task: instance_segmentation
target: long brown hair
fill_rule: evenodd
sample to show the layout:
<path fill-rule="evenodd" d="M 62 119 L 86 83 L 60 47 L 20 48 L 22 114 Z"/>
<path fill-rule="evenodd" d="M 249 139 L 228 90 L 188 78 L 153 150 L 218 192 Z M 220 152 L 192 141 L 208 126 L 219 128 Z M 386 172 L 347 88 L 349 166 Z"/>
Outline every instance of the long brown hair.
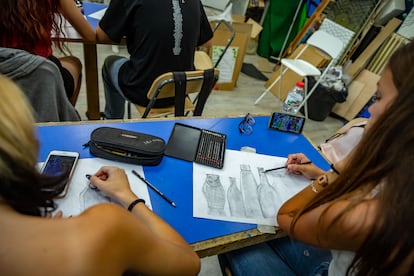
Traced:
<path fill-rule="evenodd" d="M 62 52 L 65 48 L 59 38 L 64 36 L 62 16 L 59 12 L 60 4 L 59 0 L 1 0 L 0 19 L 0 40 L 2 47 L 11 47 L 13 42 L 22 40 L 25 42 L 17 48 L 30 52 L 38 45 L 43 45 L 49 48 L 51 41 L 51 31 L 55 34 L 56 39 L 55 44 Z"/>
<path fill-rule="evenodd" d="M 393 273 L 414 275 L 414 240 L 412 236 L 414 232 L 414 225 L 411 221 L 414 217 L 414 83 L 414 41 L 396 50 L 390 59 L 387 68 L 391 70 L 394 84 L 398 91 L 398 95 L 385 113 L 369 128 L 356 148 L 348 165 L 335 181 L 323 191 L 301 211 L 297 214 L 291 225 L 291 231 L 295 226 L 298 217 L 324 203 L 332 202 L 349 197 L 352 192 L 364 190 L 357 199 L 353 199 L 349 205 L 336 219 L 334 223 L 338 221 L 342 215 L 364 201 L 364 196 L 371 192 L 374 188 L 381 184 L 377 198 L 379 203 L 375 222 L 367 236 L 366 240 L 357 251 L 351 266 L 348 270 L 359 275 L 392 275 Z"/>

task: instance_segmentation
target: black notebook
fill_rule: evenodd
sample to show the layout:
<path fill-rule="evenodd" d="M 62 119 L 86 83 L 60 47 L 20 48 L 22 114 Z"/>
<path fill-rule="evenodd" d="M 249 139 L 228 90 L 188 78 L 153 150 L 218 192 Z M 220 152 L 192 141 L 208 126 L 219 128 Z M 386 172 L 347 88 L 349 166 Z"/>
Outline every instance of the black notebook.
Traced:
<path fill-rule="evenodd" d="M 226 135 L 219 133 L 183 124 L 179 123 L 175 123 L 173 130 L 171 134 L 165 151 L 165 155 L 189 161 L 195 162 L 200 164 L 217 168 L 222 168 L 224 164 L 224 158 L 226 146 Z"/>

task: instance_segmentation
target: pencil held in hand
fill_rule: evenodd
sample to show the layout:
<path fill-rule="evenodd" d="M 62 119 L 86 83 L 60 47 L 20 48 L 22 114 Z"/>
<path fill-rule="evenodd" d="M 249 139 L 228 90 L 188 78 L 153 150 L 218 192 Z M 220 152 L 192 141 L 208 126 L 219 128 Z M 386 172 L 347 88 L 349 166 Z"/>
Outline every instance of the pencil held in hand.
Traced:
<path fill-rule="evenodd" d="M 283 169 L 286 169 L 287 168 L 286 164 L 285 166 L 278 167 L 270 169 L 264 170 L 264 174 L 265 173 L 272 171 Z"/>
<path fill-rule="evenodd" d="M 270 169 L 264 170 L 264 174 L 265 173 L 272 171 L 283 169 L 286 169 L 287 168 L 286 164 L 285 166 L 278 167 Z M 308 162 L 298 163 L 295 165 L 303 165 L 312 164 L 312 161 L 306 161 Z"/>

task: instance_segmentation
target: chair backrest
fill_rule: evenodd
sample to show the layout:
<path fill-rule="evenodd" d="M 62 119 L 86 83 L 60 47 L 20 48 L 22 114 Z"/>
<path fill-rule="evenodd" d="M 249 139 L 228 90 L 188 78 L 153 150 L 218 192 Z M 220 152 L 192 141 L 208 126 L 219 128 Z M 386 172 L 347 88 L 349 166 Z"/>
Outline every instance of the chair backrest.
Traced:
<path fill-rule="evenodd" d="M 145 118 L 153 107 L 157 99 L 170 98 L 175 97 L 175 116 L 184 116 L 184 102 L 189 93 L 198 93 L 194 102 L 195 105 L 194 116 L 200 116 L 204 107 L 206 101 L 219 77 L 219 70 L 215 68 L 210 68 L 210 69 L 194 71 L 176 72 L 171 72 L 165 73 L 155 79 L 146 97 L 150 100 L 142 117 Z"/>
<path fill-rule="evenodd" d="M 326 32 L 321 30 L 317 30 L 310 36 L 306 42 L 309 45 L 311 45 L 317 48 L 318 48 L 328 54 L 332 59 L 336 59 L 340 53 L 341 53 L 344 46 L 342 41 L 338 38 L 334 36 L 329 34 Z"/>

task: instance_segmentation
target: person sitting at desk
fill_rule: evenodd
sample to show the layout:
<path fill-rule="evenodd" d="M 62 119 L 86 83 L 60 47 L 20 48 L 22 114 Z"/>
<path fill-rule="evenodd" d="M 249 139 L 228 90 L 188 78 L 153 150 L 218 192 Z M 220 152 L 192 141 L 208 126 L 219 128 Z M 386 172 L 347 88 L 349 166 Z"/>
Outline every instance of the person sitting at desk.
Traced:
<path fill-rule="evenodd" d="M 53 54 L 52 49 L 52 34 L 53 32 L 57 48 L 64 53 L 67 49 L 62 43 L 61 38 L 65 36 L 64 29 L 65 22 L 62 21 L 62 14 L 82 37 L 85 41 L 95 41 L 95 33 L 92 27 L 86 20 L 81 12 L 73 0 L 4 0 L 1 5 L 0 14 L 0 47 L 11 48 L 24 50 L 32 54 L 47 58 L 54 62 L 58 67 L 63 79 L 66 93 L 72 104 L 75 105 L 81 84 L 82 65 L 79 59 L 73 56 L 68 56 L 57 59 Z"/>
<path fill-rule="evenodd" d="M 412 184 L 414 177 L 414 87 L 414 40 L 396 50 L 390 59 L 378 83 L 378 89 L 375 103 L 369 107 L 370 116 L 361 140 L 346 158 L 335 164 L 334 171 L 326 172 L 319 176 L 314 166 L 299 164 L 310 160 L 304 154 L 290 154 L 286 166 L 289 172 L 301 174 L 309 178 L 317 178 L 307 187 L 283 204 L 277 215 L 278 225 L 291 237 L 279 239 L 228 253 L 220 257 L 221 261 L 227 261 L 234 275 L 390 275 L 414 275 L 414 244 L 412 236 L 414 225 L 410 221 L 414 216 L 414 191 Z"/>
<path fill-rule="evenodd" d="M 35 55 L 23 50 L 11 48 L 6 48 L 0 47 L 0 73 L 11 79 L 20 87 L 31 104 L 35 116 L 36 122 L 50 122 L 73 121 L 80 121 L 81 119 L 77 111 L 68 99 L 60 72 L 53 62 L 41 56 Z"/>
<path fill-rule="evenodd" d="M 21 91 L 12 81 L 0 75 L 0 245 L 0 275 L 121 275 L 128 272 L 144 275 L 197 275 L 200 269 L 200 259 L 192 249 L 176 231 L 158 216 L 145 206 L 145 202 L 132 192 L 125 171 L 116 167 L 103 167 L 90 179 L 91 183 L 124 207 L 109 203 L 96 205 L 87 209 L 76 217 L 63 218 L 61 212 L 56 213 L 54 220 L 46 216 L 56 209 L 53 197 L 60 192 L 51 189 L 62 181 L 62 177 L 50 177 L 40 174 L 37 165 L 39 143 L 36 137 L 33 117 L 28 103 Z"/>
<path fill-rule="evenodd" d="M 111 0 L 107 9 L 96 30 L 98 42 L 120 43 L 122 38 L 125 37 L 130 58 L 113 55 L 106 58 L 102 70 L 106 102 L 104 116 L 109 119 L 120 119 L 124 117 L 125 105 L 125 99 L 145 107 L 148 103 L 147 94 L 154 80 L 163 73 L 175 71 L 185 71 L 194 70 L 194 54 L 197 46 L 210 47 L 213 33 L 200 0 L 183 1 L 179 0 L 132 0 L 128 1 L 120 0 Z M 161 99 L 156 101 L 155 107 L 174 106 L 174 99 Z"/>

